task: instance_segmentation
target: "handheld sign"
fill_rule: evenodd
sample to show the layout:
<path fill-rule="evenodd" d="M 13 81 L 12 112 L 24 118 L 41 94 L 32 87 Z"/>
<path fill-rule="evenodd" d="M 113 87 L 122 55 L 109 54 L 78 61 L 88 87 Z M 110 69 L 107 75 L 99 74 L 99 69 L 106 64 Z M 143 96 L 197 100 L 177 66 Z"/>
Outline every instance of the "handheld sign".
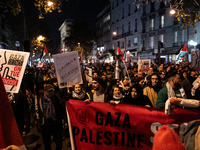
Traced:
<path fill-rule="evenodd" d="M 80 67 L 78 56 L 78 51 L 73 51 L 75 52 L 70 52 L 59 54 L 53 55 L 54 62 L 55 66 L 56 72 L 59 88 L 63 88 L 67 87 L 67 83 L 70 82 L 73 84 L 82 84 L 82 77 Z"/>
<path fill-rule="evenodd" d="M 7 92 L 18 93 L 24 73 L 25 68 L 29 57 L 29 53 L 25 52 L 15 51 L 3 49 L 0 49 L 0 70 L 2 78 L 6 91 Z"/>
<path fill-rule="evenodd" d="M 138 73 L 140 71 L 144 72 L 148 72 L 148 70 L 151 64 L 151 60 L 149 59 L 145 59 L 147 60 L 138 60 Z"/>

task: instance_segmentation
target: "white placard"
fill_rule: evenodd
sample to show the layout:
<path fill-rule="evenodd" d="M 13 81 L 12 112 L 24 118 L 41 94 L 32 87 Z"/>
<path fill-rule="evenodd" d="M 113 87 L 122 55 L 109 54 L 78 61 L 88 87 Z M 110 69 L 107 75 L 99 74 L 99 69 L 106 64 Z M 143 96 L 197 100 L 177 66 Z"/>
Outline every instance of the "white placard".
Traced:
<path fill-rule="evenodd" d="M 150 59 L 147 59 L 143 60 L 138 60 L 138 73 L 140 71 L 144 72 L 148 72 L 149 68 L 151 65 L 151 60 Z"/>
<path fill-rule="evenodd" d="M 0 69 L 1 75 L 6 91 L 6 92 L 17 93 L 18 93 L 24 73 L 27 63 L 29 57 L 29 53 L 27 52 L 16 51 L 4 49 L 0 49 Z"/>
<path fill-rule="evenodd" d="M 92 81 L 92 68 L 86 67 L 86 69 L 87 69 L 89 73 L 88 72 L 88 77 L 89 81 L 87 82 L 91 83 Z"/>
<path fill-rule="evenodd" d="M 67 87 L 67 83 L 70 82 L 73 84 L 82 84 L 82 79 L 80 67 L 78 56 L 78 51 L 73 51 L 75 52 L 70 52 L 59 54 L 53 55 L 54 62 L 55 66 L 56 72 L 59 88 L 63 88 Z"/>

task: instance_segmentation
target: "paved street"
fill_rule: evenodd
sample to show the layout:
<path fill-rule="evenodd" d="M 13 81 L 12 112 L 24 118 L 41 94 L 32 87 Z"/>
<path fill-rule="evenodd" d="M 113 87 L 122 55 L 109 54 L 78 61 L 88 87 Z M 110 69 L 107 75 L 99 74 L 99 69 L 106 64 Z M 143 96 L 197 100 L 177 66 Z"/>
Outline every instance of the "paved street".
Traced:
<path fill-rule="evenodd" d="M 37 130 L 37 122 L 33 122 L 32 125 L 32 127 L 30 133 L 26 135 L 24 133 L 22 137 L 25 145 L 27 149 L 28 150 L 44 150 L 44 145 L 43 145 L 41 133 L 38 133 Z M 67 143 L 69 142 L 68 129 L 67 127 L 66 130 L 67 138 L 64 138 L 64 135 L 63 138 L 63 150 L 71 150 L 71 147 L 67 147 Z M 56 148 L 55 143 L 52 141 L 51 145 L 52 149 L 53 150 L 57 149 Z"/>

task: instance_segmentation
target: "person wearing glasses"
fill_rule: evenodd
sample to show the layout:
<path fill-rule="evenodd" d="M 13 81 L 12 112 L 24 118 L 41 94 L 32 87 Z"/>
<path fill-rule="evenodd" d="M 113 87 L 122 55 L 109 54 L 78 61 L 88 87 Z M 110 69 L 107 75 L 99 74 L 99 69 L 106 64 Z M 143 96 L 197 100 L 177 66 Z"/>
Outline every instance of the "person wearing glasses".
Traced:
<path fill-rule="evenodd" d="M 150 75 L 150 80 L 148 84 L 148 86 L 143 89 L 143 95 L 146 95 L 149 99 L 151 102 L 153 107 L 156 107 L 157 95 L 159 91 L 161 88 L 161 81 L 160 76 L 156 73 L 154 73 Z"/>

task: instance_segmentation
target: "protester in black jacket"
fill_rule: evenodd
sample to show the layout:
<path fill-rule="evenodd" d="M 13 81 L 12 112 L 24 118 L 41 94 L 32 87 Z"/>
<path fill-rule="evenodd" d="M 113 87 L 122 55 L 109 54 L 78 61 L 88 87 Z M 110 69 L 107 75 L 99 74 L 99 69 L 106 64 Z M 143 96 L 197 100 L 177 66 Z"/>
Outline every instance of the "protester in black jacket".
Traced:
<path fill-rule="evenodd" d="M 28 102 L 26 98 L 26 96 L 20 89 L 18 93 L 8 93 L 8 98 L 10 102 L 15 118 L 21 135 L 23 134 L 23 131 L 25 131 L 27 135 L 28 134 L 30 130 L 30 114 Z"/>

